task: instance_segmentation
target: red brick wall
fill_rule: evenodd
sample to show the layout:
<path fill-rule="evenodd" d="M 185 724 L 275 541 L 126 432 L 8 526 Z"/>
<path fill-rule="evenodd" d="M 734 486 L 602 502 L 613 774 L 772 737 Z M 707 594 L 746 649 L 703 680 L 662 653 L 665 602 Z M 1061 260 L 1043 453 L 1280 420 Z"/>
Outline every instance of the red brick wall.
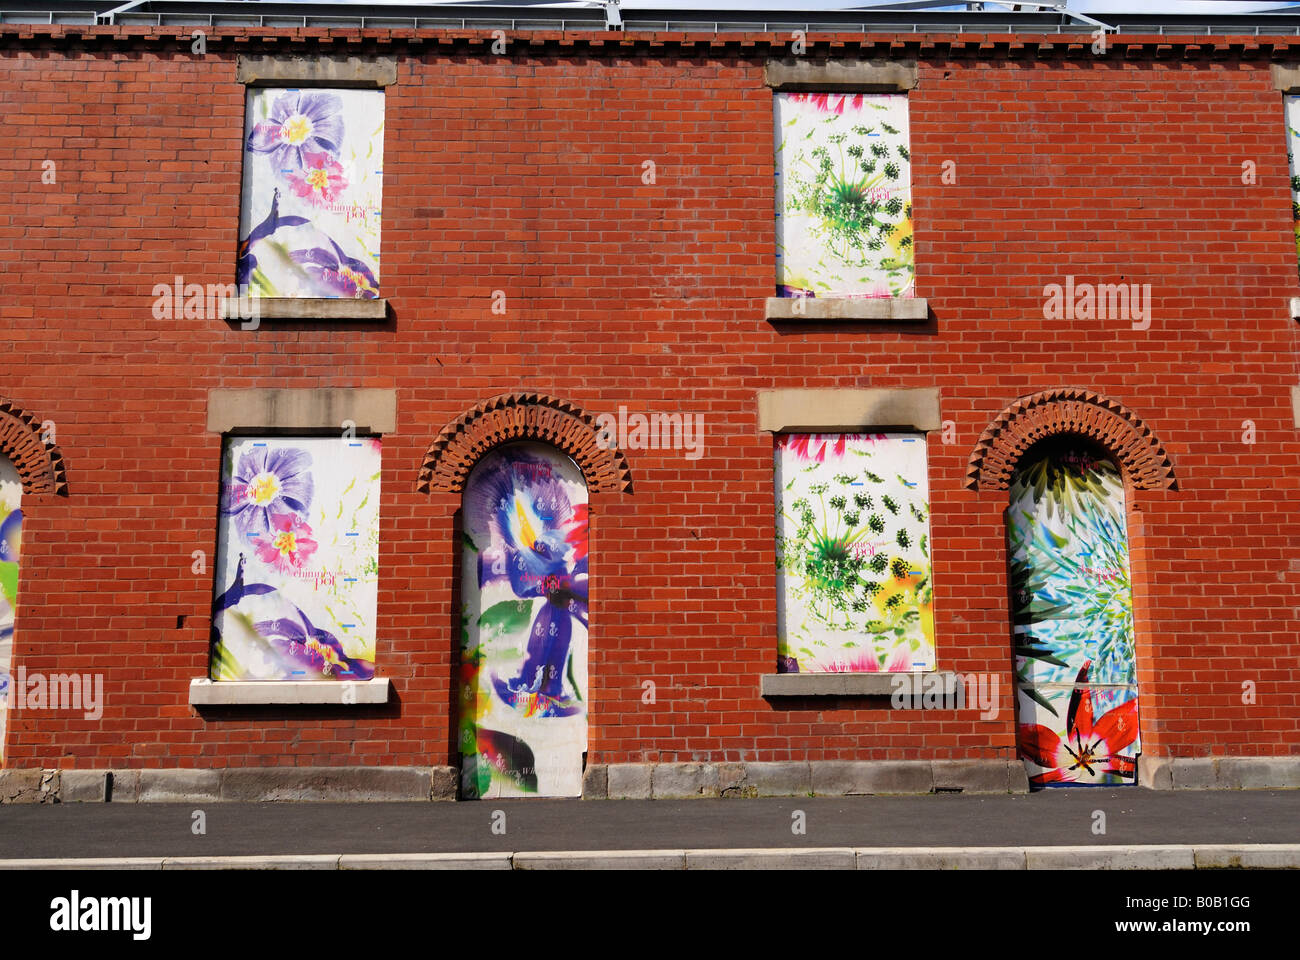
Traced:
<path fill-rule="evenodd" d="M 431 765 L 453 761 L 455 495 L 415 492 L 422 456 L 442 426 L 497 393 L 530 389 L 577 402 L 588 412 L 703 413 L 705 456 L 689 462 L 680 451 L 628 451 L 635 491 L 593 495 L 590 761 L 877 759 L 1015 756 L 1002 491 L 963 489 L 967 459 L 982 430 L 1014 398 L 1058 386 L 1089 387 L 1126 405 L 1153 429 L 1173 460 L 1178 490 L 1137 492 L 1130 501 L 1144 749 L 1167 755 L 1300 753 L 1300 551 L 1300 438 L 1289 407 L 1300 352 L 1286 300 L 1298 291 L 1281 101 L 1263 58 L 997 58 L 929 52 L 910 100 L 918 294 L 931 300 L 928 325 L 775 326 L 762 318 L 774 281 L 772 93 L 763 84 L 761 51 L 625 51 L 404 54 L 387 101 L 382 292 L 393 301 L 388 323 L 264 321 L 256 332 L 215 320 L 153 320 L 151 287 L 159 282 L 227 283 L 234 274 L 244 97 L 229 44 L 192 58 L 186 42 L 69 46 L 8 41 L 0 59 L 5 138 L 0 140 L 3 396 L 57 428 L 71 495 L 27 498 L 15 663 L 32 671 L 105 673 L 104 718 L 69 713 L 11 714 L 7 763 L 17 766 Z M 213 387 L 395 387 L 399 429 L 384 439 L 378 672 L 394 679 L 396 706 L 197 713 L 186 704 L 189 680 L 206 675 L 221 437 L 205 432 L 206 392 Z M 982 722 L 975 711 L 891 711 L 886 701 L 763 701 L 758 678 L 776 667 L 772 437 L 758 430 L 756 391 L 774 389 L 937 386 L 957 442 L 929 444 L 938 666 L 1002 674 L 1000 717 Z M 1042 288 L 1069 275 L 1092 282 L 1151 283 L 1154 320 L 1145 332 L 1124 321 L 1044 321 Z M 207 551 L 208 574 L 192 574 L 192 550 Z M 506 291 L 507 314 L 491 313 L 491 291 Z M 1257 183 L 1241 184 L 1241 161 L 1256 162 Z M 1257 683 L 1257 704 L 1242 704 L 1242 680 Z M 40 183 L 45 159 L 56 162 L 57 184 Z M 642 161 L 656 162 L 657 183 L 642 184 Z M 956 161 L 956 184 L 940 182 L 944 160 Z M 656 682 L 657 703 L 641 703 L 643 681 Z M 1254 421 L 1258 442 L 1242 444 L 1243 420 Z"/>

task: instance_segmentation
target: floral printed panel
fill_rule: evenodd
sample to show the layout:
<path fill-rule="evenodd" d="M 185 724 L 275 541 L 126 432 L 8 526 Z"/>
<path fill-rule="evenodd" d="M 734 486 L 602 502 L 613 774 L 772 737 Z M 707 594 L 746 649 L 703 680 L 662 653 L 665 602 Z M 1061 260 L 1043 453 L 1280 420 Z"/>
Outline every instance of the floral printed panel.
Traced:
<path fill-rule="evenodd" d="M 908 111 L 906 94 L 779 93 L 775 96 L 778 295 L 794 297 L 912 297 L 914 276 Z"/>
<path fill-rule="evenodd" d="M 1293 229 L 1298 261 L 1300 261 L 1300 172 L 1297 168 L 1297 156 L 1300 152 L 1300 96 L 1289 95 L 1284 97 L 1285 118 L 1287 131 L 1287 144 L 1292 201 Z"/>
<path fill-rule="evenodd" d="M 255 297 L 378 298 L 384 111 L 384 91 L 253 88 L 247 94 L 243 184 L 237 279 Z"/>
<path fill-rule="evenodd" d="M 459 732 L 462 761 L 462 795 L 468 799 L 513 796 L 575 797 L 581 794 L 582 762 L 587 746 L 588 513 L 587 492 L 580 470 L 569 458 L 540 443 L 508 444 L 489 453 L 475 466 L 464 493 L 463 604 Z"/>
<path fill-rule="evenodd" d="M 1019 747 L 1035 786 L 1074 784 L 1109 785 L 1134 782 L 1139 741 L 1131 591 L 1122 478 L 1116 466 L 1086 444 L 1067 439 L 1030 453 L 1021 465 L 1012 484 L 1007 520 L 1015 647 Z"/>
<path fill-rule="evenodd" d="M 0 765 L 6 754 L 7 716 L 9 704 L 15 623 L 17 603 L 18 569 L 20 555 L 22 518 L 21 507 L 21 482 L 16 469 L 8 459 L 0 458 Z"/>
<path fill-rule="evenodd" d="M 1020 682 L 1072 684 L 1084 663 L 1091 663 L 1090 680 L 1095 683 L 1135 683 L 1131 592 L 1122 478 L 1114 464 L 1086 448 L 1066 445 L 1022 465 L 1013 481 L 1007 517 L 1017 675 Z"/>
<path fill-rule="evenodd" d="M 1017 740 L 1019 752 L 1027 767 L 1032 787 L 1063 786 L 1113 786 L 1136 783 L 1137 755 L 1140 751 L 1137 686 L 1097 687 L 1090 685 L 1086 663 L 1072 685 L 1049 684 L 1030 687 L 1018 685 L 1017 704 L 1018 711 Z"/>
<path fill-rule="evenodd" d="M 214 680 L 369 680 L 375 675 L 381 441 L 371 438 L 230 438 L 224 457 L 213 627 L 211 675 Z"/>
<path fill-rule="evenodd" d="M 933 669 L 935 663 L 926 446 L 923 434 L 787 434 L 778 436 L 776 449 L 779 672 L 867 672 Z"/>

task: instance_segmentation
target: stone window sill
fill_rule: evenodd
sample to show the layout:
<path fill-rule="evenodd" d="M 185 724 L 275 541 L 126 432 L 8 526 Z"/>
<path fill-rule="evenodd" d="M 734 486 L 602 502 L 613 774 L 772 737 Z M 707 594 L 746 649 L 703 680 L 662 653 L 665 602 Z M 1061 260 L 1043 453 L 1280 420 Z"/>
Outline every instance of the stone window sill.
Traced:
<path fill-rule="evenodd" d="M 386 320 L 388 300 L 384 298 L 368 299 L 340 298 L 286 298 L 256 298 L 257 318 L 243 316 L 241 312 L 241 301 L 237 299 L 224 300 L 222 306 L 222 319 L 252 323 L 253 319 L 346 320 Z"/>
<path fill-rule="evenodd" d="M 865 321 L 924 322 L 929 318 L 928 301 L 924 298 L 862 298 L 770 297 L 766 299 L 766 319 L 773 321 L 815 322 L 828 321 L 856 322 Z"/>
<path fill-rule="evenodd" d="M 924 693 L 924 683 L 930 678 L 939 677 L 945 690 L 958 682 L 957 674 L 950 671 L 916 671 L 891 673 L 810 673 L 766 674 L 761 677 L 761 695 L 765 697 L 848 696 L 892 696 L 896 690 L 902 690 L 905 696 Z M 898 679 L 903 678 L 904 682 L 896 684 Z"/>
<path fill-rule="evenodd" d="M 190 706 L 319 705 L 357 706 L 388 703 L 391 681 L 387 678 L 376 678 L 367 681 L 223 681 L 215 682 L 209 679 L 195 679 L 191 681 L 189 699 Z"/>

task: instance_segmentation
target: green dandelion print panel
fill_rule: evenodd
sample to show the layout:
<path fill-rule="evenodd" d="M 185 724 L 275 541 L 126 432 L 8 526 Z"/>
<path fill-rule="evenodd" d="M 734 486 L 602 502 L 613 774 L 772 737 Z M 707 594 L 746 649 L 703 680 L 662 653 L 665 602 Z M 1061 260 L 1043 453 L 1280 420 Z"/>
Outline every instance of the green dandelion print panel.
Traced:
<path fill-rule="evenodd" d="M 912 296 L 914 278 L 908 106 L 906 94 L 840 94 L 811 92 L 778 94 L 775 99 L 778 295 L 794 297 L 875 298 Z"/>
<path fill-rule="evenodd" d="M 1033 786 L 1114 785 L 1134 782 L 1139 741 L 1130 574 L 1122 477 L 1115 465 L 1084 444 L 1059 440 L 1027 455 L 1012 484 L 1007 517 L 1018 716 L 1017 743 Z"/>
<path fill-rule="evenodd" d="M 778 671 L 783 672 L 869 672 L 932 669 L 935 663 L 928 519 L 929 513 L 925 438 L 919 434 L 789 434 L 778 437 L 776 449 L 778 608 Z"/>

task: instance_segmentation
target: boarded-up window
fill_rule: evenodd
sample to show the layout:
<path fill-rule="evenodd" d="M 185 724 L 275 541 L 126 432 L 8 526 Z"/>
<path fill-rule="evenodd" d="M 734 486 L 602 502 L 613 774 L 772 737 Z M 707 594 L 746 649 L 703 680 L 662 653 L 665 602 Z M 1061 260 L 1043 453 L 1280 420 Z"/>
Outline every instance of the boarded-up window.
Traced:
<path fill-rule="evenodd" d="M 378 298 L 383 157 L 384 92 L 376 90 L 305 90 L 254 88 L 247 92 L 239 254 L 237 280 L 253 297 Z"/>
<path fill-rule="evenodd" d="M 1300 173 L 1297 169 L 1297 160 L 1300 155 L 1300 96 L 1290 95 L 1283 98 L 1287 131 L 1287 143 L 1292 201 L 1293 227 L 1298 260 L 1300 260 Z"/>
<path fill-rule="evenodd" d="M 254 437 L 228 439 L 224 456 L 213 628 L 212 678 L 216 680 L 367 680 L 375 675 L 381 441 L 373 439 Z"/>
<path fill-rule="evenodd" d="M 912 297 L 914 280 L 908 111 L 907 94 L 778 93 L 775 97 L 778 295 L 797 297 Z"/>
<path fill-rule="evenodd" d="M 778 598 L 779 632 L 778 671 L 783 672 L 867 672 L 933 669 L 935 663 L 930 550 L 928 486 L 924 434 L 787 434 L 778 436 L 776 450 Z"/>
<path fill-rule="evenodd" d="M 0 764 L 4 763 L 7 716 L 11 698 L 11 675 L 16 623 L 18 576 L 20 554 L 22 518 L 21 505 L 22 487 L 18 472 L 7 458 L 0 457 Z M 22 696 L 26 691 L 19 690 L 17 695 Z"/>

